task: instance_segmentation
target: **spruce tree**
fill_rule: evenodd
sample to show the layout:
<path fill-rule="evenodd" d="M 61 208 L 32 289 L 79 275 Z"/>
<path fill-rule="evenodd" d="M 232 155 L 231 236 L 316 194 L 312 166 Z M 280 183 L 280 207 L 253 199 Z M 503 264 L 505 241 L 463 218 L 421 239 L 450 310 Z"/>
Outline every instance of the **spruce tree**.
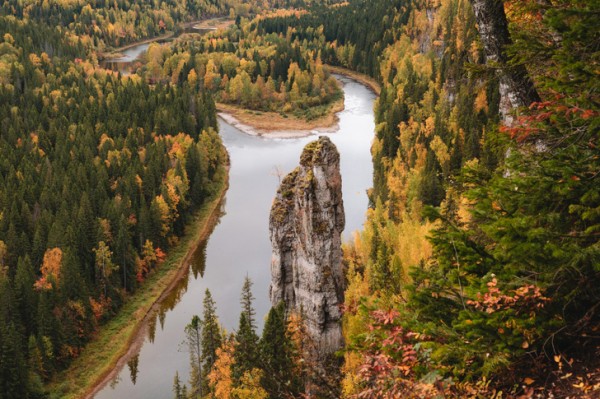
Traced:
<path fill-rule="evenodd" d="M 28 256 L 24 258 L 19 258 L 17 266 L 17 271 L 15 277 L 14 290 L 16 302 L 27 333 L 32 334 L 35 330 L 37 320 L 34 316 L 37 308 L 37 296 L 34 290 L 33 286 L 35 282 L 35 276 L 32 264 Z"/>
<path fill-rule="evenodd" d="M 287 327 L 284 302 L 280 302 L 277 306 L 273 307 L 269 312 L 267 318 L 259 345 L 260 349 L 260 359 L 264 373 L 262 385 L 269 394 L 272 398 L 295 397 L 301 392 L 300 382 L 293 372 L 294 366 L 291 354 L 292 343 L 286 333 Z"/>
<path fill-rule="evenodd" d="M 259 366 L 259 354 L 258 345 L 259 339 L 254 329 L 250 324 L 247 318 L 246 313 L 242 312 L 240 316 L 239 328 L 235 337 L 234 352 L 234 363 L 232 373 L 235 382 L 239 382 L 245 372 Z"/>
<path fill-rule="evenodd" d="M 252 303 L 255 298 L 254 297 L 251 290 L 253 283 L 250 278 L 246 275 L 244 282 L 242 290 L 241 297 L 242 312 L 246 315 L 246 319 L 251 329 L 256 329 L 255 320 L 255 311 Z"/>
<path fill-rule="evenodd" d="M 29 397 L 28 387 L 27 366 L 24 356 L 24 339 L 22 333 L 22 329 L 16 303 L 9 279 L 5 269 L 0 269 L 0 399 L 25 398 Z"/>
<path fill-rule="evenodd" d="M 173 386 L 174 398 L 175 399 L 183 399 L 182 393 L 181 382 L 177 371 L 174 378 Z"/>
<path fill-rule="evenodd" d="M 190 323 L 185 327 L 186 341 L 190 355 L 190 371 L 189 382 L 192 396 L 197 396 L 202 397 L 204 393 L 202 383 L 203 379 L 202 356 L 202 320 L 196 315 L 194 315 Z"/>
<path fill-rule="evenodd" d="M 202 392 L 209 392 L 208 378 L 206 378 L 206 374 L 211 370 L 216 358 L 216 350 L 221 346 L 223 338 L 221 329 L 216 312 L 216 306 L 209 289 L 206 289 L 203 304 L 203 318 L 202 341 L 202 367 L 205 372 L 202 379 Z"/>
<path fill-rule="evenodd" d="M 250 370 L 258 366 L 258 356 L 259 358 L 258 346 L 259 338 L 256 333 L 256 328 L 254 324 L 254 319 L 255 311 L 252 302 L 254 298 L 251 290 L 252 282 L 248 276 L 246 276 L 244 282 L 241 294 L 241 299 L 242 311 L 240 315 L 239 327 L 236 336 L 234 347 L 235 348 L 234 355 L 235 362 L 233 368 L 233 377 L 235 381 L 239 381 L 245 372 Z"/>

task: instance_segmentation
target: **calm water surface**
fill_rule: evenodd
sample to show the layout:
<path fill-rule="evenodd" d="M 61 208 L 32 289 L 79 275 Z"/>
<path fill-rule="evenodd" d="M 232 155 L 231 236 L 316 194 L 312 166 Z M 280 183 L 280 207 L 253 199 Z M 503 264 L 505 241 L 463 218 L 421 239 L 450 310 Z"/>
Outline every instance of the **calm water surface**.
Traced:
<path fill-rule="evenodd" d="M 271 253 L 268 226 L 270 208 L 282 175 L 298 166 L 301 151 L 308 142 L 315 140 L 316 136 L 299 139 L 271 139 L 249 136 L 221 121 L 220 133 L 231 159 L 230 184 L 220 221 L 206 244 L 197 253 L 187 277 L 165 302 L 149 327 L 146 339 L 137 357 L 131 360 L 112 383 L 96 395 L 97 399 L 120 398 L 173 398 L 172 386 L 175 371 L 185 383 L 189 374 L 189 357 L 182 343 L 184 339 L 184 328 L 195 314 L 201 315 L 204 292 L 209 288 L 216 302 L 220 322 L 229 331 L 236 330 L 240 312 L 239 296 L 246 274 L 252 279 L 258 320 L 263 320 L 270 307 L 268 295 Z M 337 146 L 341 156 L 341 171 L 346 221 L 345 240 L 349 239 L 352 232 L 361 229 L 368 205 L 366 190 L 372 186 L 372 164 L 370 148 L 374 133 L 373 103 L 376 96 L 364 86 L 342 77 L 337 77 L 344 83 L 345 110 L 340 113 L 339 131 L 328 135 Z"/>

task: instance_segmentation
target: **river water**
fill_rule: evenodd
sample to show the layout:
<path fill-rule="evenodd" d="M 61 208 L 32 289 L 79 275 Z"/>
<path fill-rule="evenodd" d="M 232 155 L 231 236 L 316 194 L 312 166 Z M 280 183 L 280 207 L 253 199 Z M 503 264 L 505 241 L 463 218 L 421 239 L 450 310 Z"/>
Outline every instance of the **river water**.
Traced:
<path fill-rule="evenodd" d="M 162 304 L 149 326 L 145 340 L 138 355 L 129 361 L 128 367 L 124 367 L 113 382 L 102 389 L 95 397 L 99 399 L 119 398 L 173 398 L 172 385 L 176 371 L 183 382 L 187 382 L 189 371 L 189 356 L 184 345 L 184 329 L 195 313 L 201 316 L 204 291 L 209 288 L 216 303 L 218 316 L 223 327 L 231 332 L 237 328 L 241 309 L 239 298 L 244 278 L 247 274 L 253 281 L 254 304 L 259 322 L 263 320 L 270 307 L 268 295 L 271 253 L 268 226 L 270 208 L 282 175 L 291 171 L 299 164 L 299 157 L 303 147 L 318 136 L 294 139 L 272 139 L 248 135 L 220 120 L 220 134 L 231 158 L 230 180 L 221 218 L 206 244 L 201 247 L 194 258 L 188 275 Z M 364 86 L 344 77 L 336 76 L 343 83 L 345 96 L 345 110 L 339 113 L 339 132 L 323 134 L 330 137 L 340 151 L 343 195 L 346 218 L 345 240 L 351 239 L 351 233 L 362 228 L 368 205 L 367 191 L 372 185 L 372 161 L 370 149 L 374 133 L 374 121 L 373 108 L 375 95 Z"/>

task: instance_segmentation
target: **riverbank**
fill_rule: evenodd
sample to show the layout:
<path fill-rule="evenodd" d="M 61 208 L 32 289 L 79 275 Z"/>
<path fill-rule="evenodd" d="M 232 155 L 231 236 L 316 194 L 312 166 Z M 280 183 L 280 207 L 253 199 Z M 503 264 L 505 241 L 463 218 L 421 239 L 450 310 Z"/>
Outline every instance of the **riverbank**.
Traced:
<path fill-rule="evenodd" d="M 98 60 L 117 60 L 123 57 L 122 51 L 123 52 L 134 47 L 142 45 L 156 42 L 171 39 L 175 34 L 175 32 L 168 32 L 162 35 L 135 42 L 129 44 L 106 52 L 100 51 L 98 53 Z"/>
<path fill-rule="evenodd" d="M 274 112 L 263 112 L 250 110 L 223 103 L 217 103 L 218 116 L 226 122 L 247 134 L 254 136 L 263 136 L 273 138 L 295 138 L 304 137 L 321 133 L 330 133 L 338 130 L 338 113 L 344 110 L 344 98 L 340 98 L 331 105 L 325 116 L 311 121 Z M 326 65 L 324 66 L 330 73 L 342 75 L 362 84 L 379 96 L 382 88 L 376 80 L 367 75 L 341 67 Z"/>
<path fill-rule="evenodd" d="M 217 103 L 218 115 L 226 122 L 247 134 L 255 136 L 263 136 L 273 138 L 293 138 L 304 137 L 320 133 L 333 132 L 338 130 L 338 113 L 344 110 L 344 98 L 342 97 L 331 104 L 328 109 L 325 115 L 319 118 L 311 120 L 307 120 L 289 115 L 284 115 L 274 112 L 264 112 L 249 110 L 234 106 L 229 104 Z"/>
<path fill-rule="evenodd" d="M 178 245 L 170 250 L 164 263 L 150 275 L 144 283 L 126 302 L 115 317 L 101 327 L 93 340 L 87 344 L 80 356 L 74 360 L 70 367 L 56 376 L 53 383 L 48 386 L 50 398 L 90 398 L 117 376 L 120 370 L 138 351 L 144 341 L 148 324 L 161 302 L 188 273 L 191 259 L 197 248 L 207 240 L 221 216 L 221 207 L 228 187 L 229 165 L 224 165 L 217 174 L 215 194 L 200 208 L 192 219 Z"/>
<path fill-rule="evenodd" d="M 342 75 L 352 79 L 364 85 L 370 89 L 378 96 L 381 94 L 381 86 L 376 80 L 365 74 L 360 73 L 346 68 L 335 66 L 327 65 L 323 65 L 330 73 Z"/>
<path fill-rule="evenodd" d="M 124 56 L 122 52 L 137 46 L 171 39 L 175 36 L 175 32 L 169 31 L 162 35 L 138 41 L 104 52 L 98 52 L 98 58 L 104 60 L 118 59 Z M 189 29 L 191 28 L 201 30 L 203 29 L 208 30 L 208 29 L 215 30 L 225 29 L 234 24 L 235 21 L 227 17 L 217 17 L 213 18 L 193 21 L 180 24 L 178 28 L 182 30 Z"/>

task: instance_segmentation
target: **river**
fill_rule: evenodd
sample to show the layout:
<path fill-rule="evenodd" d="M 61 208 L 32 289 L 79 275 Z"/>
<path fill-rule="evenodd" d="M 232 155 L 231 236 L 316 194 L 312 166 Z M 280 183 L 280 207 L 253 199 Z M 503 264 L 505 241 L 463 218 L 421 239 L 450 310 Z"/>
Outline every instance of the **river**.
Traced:
<path fill-rule="evenodd" d="M 121 370 L 116 378 L 96 395 L 96 399 L 147 398 L 173 398 L 172 385 L 176 371 L 185 383 L 189 374 L 189 358 L 185 346 L 181 344 L 184 339 L 184 329 L 195 313 L 201 316 L 204 291 L 209 288 L 215 300 L 220 323 L 230 332 L 236 330 L 241 309 L 239 299 L 244 278 L 247 274 L 253 281 L 254 306 L 257 312 L 257 320 L 263 320 L 270 307 L 268 295 L 271 253 L 268 226 L 270 208 L 282 175 L 298 166 L 300 153 L 305 145 L 317 136 L 293 139 L 272 139 L 248 135 L 220 120 L 220 133 L 231 159 L 230 180 L 220 220 L 207 242 L 196 252 L 188 275 L 162 304 L 146 332 L 145 340 L 138 355 Z M 339 132 L 323 134 L 330 137 L 340 151 L 343 195 L 346 218 L 345 240 L 349 240 L 353 231 L 360 230 L 364 222 L 368 204 L 367 191 L 372 185 L 372 161 L 370 149 L 374 133 L 373 105 L 376 95 L 362 85 L 342 76 L 335 76 L 343 83 L 345 96 L 345 110 L 339 113 Z"/>
<path fill-rule="evenodd" d="M 120 56 L 112 58 L 107 58 L 99 61 L 99 64 L 102 68 L 109 69 L 120 72 L 121 75 L 126 76 L 134 73 L 138 66 L 141 66 L 143 57 L 152 42 L 161 43 L 167 43 L 184 34 L 191 34 L 204 35 L 215 30 L 211 28 L 188 26 L 179 31 L 177 34 L 166 38 L 161 38 L 153 39 L 142 44 L 126 46 L 125 50 L 117 51 Z"/>

